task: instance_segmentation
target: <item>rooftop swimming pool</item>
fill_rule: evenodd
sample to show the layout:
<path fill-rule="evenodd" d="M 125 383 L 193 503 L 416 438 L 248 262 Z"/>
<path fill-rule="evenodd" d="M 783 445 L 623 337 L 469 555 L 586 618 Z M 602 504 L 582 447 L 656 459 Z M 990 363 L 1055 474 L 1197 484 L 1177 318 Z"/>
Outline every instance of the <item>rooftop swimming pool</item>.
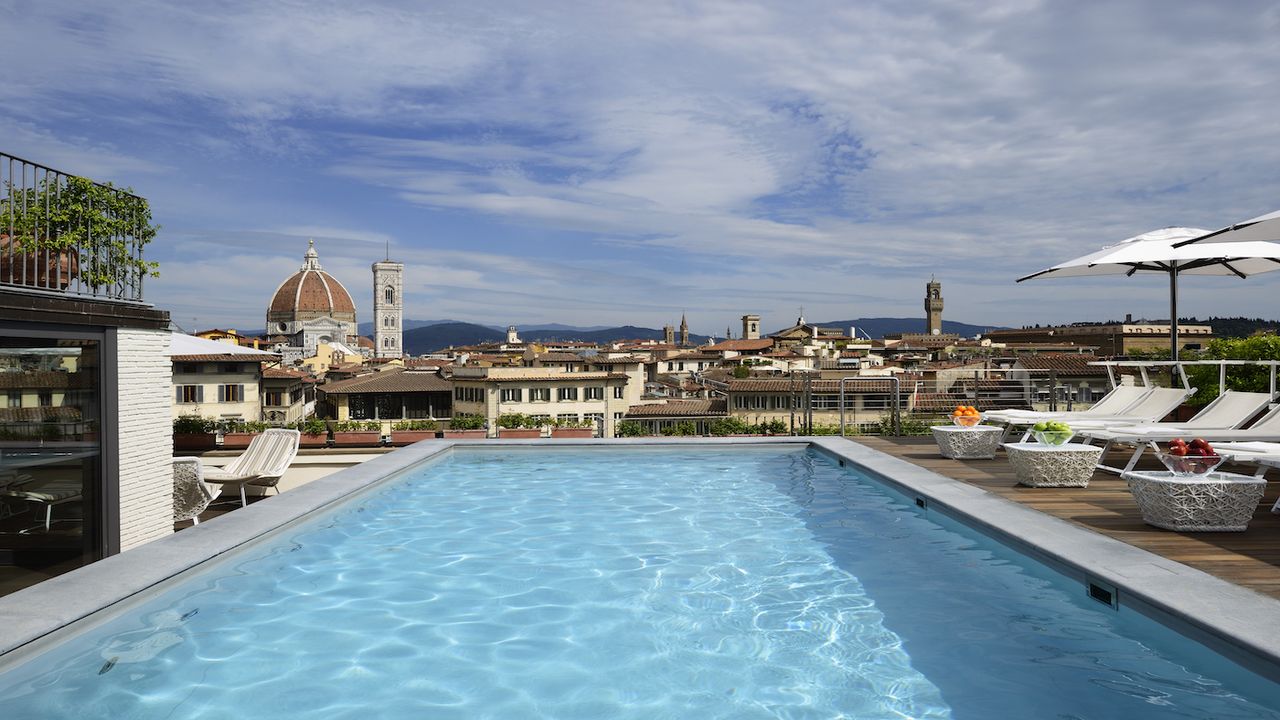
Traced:
<path fill-rule="evenodd" d="M 934 518 L 882 483 L 803 445 L 639 448 L 460 448 L 164 585 L 129 607 L 3 667 L 0 703 L 5 718 L 698 718 L 1280 718 L 1278 686 L 1131 610 L 1104 607 L 1063 576 L 958 523 Z"/>

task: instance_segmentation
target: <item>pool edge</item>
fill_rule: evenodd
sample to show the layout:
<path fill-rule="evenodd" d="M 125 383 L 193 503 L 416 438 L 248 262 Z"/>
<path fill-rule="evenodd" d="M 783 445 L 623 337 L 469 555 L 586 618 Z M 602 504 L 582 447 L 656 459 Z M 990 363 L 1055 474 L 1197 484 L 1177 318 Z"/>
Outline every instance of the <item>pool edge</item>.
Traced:
<path fill-rule="evenodd" d="M 874 479 L 926 500 L 924 512 L 941 512 L 1081 583 L 1082 593 L 1087 593 L 1089 581 L 1101 581 L 1118 589 L 1121 603 L 1194 640 L 1270 681 L 1280 682 L 1280 638 L 1268 629 L 1280 627 L 1280 601 L 1178 562 L 1026 506 L 986 490 L 934 472 L 882 452 L 842 438 L 813 437 L 810 446 L 872 472 Z"/>

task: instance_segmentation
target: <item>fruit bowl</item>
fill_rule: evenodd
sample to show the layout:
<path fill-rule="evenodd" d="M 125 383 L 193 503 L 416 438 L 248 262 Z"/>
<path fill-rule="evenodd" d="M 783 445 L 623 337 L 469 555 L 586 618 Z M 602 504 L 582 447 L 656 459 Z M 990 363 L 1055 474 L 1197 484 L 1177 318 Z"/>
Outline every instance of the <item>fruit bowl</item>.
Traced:
<path fill-rule="evenodd" d="M 1166 452 L 1158 452 L 1157 456 L 1170 472 L 1179 477 L 1188 477 L 1207 474 L 1217 468 L 1225 459 L 1220 455 L 1176 455 Z"/>
<path fill-rule="evenodd" d="M 1060 446 L 1070 441 L 1074 436 L 1074 431 L 1070 430 L 1036 430 L 1031 433 L 1038 443 L 1054 446 Z"/>
<path fill-rule="evenodd" d="M 982 415 L 980 414 L 962 415 L 953 415 L 952 418 L 953 423 L 958 426 L 968 428 L 974 427 L 981 423 L 982 419 Z"/>

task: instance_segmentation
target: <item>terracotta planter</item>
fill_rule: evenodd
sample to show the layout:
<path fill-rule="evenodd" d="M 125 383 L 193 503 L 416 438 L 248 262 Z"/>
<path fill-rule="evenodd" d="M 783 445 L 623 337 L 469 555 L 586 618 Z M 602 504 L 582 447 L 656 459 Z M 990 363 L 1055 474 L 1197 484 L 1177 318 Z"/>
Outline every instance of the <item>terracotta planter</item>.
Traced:
<path fill-rule="evenodd" d="M 392 430 L 390 438 L 390 445 L 395 446 L 404 446 L 428 439 L 437 439 L 437 431 L 433 430 Z"/>
<path fill-rule="evenodd" d="M 192 434 L 182 433 L 174 433 L 174 450 L 198 451 L 213 450 L 216 445 L 216 435 L 212 433 L 196 433 Z"/>
<path fill-rule="evenodd" d="M 499 438 L 504 439 L 536 439 L 541 437 L 541 430 L 537 428 L 499 428 Z"/>
<path fill-rule="evenodd" d="M 461 430 L 447 429 L 442 431 L 441 437 L 448 439 L 483 439 L 487 437 L 487 431 L 482 429 L 475 429 Z"/>
<path fill-rule="evenodd" d="M 31 254 L 23 253 L 14 249 L 11 257 L 11 247 L 14 243 L 8 234 L 0 234 L 0 282 L 24 285 L 49 289 L 65 290 L 79 274 L 79 262 L 78 253 L 74 250 L 57 252 L 49 251 Z"/>
<path fill-rule="evenodd" d="M 551 437 L 556 438 L 594 438 L 594 428 L 553 428 L 551 432 Z"/>
<path fill-rule="evenodd" d="M 328 433 L 311 434 L 303 433 L 300 436 L 300 447 L 325 447 L 328 442 Z"/>
<path fill-rule="evenodd" d="M 261 433 L 237 432 L 223 433 L 222 449 L 242 449 L 247 448 L 254 437 Z"/>
<path fill-rule="evenodd" d="M 371 431 L 334 431 L 334 446 L 351 446 L 364 447 L 381 445 L 382 433 L 378 430 Z"/>

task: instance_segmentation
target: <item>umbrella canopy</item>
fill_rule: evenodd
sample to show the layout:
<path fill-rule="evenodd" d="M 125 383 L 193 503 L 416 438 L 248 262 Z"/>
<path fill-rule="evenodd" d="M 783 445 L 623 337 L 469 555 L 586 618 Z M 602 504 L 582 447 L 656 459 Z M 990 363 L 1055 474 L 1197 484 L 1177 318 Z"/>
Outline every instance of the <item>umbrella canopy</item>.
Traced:
<path fill-rule="evenodd" d="M 1131 276 L 1138 273 L 1160 273 L 1170 278 L 1171 356 L 1175 361 L 1178 357 L 1177 326 L 1177 280 L 1180 275 L 1218 275 L 1245 278 L 1251 275 L 1280 270 L 1280 243 L 1256 241 L 1242 242 L 1185 244 L 1189 240 L 1205 237 L 1209 231 L 1196 228 L 1172 227 L 1144 233 L 1098 251 L 1020 278 L 1018 282 L 1037 278 L 1118 275 Z"/>
<path fill-rule="evenodd" d="M 1193 244 L 1217 244 L 1231 242 L 1280 241 L 1280 211 L 1276 211 L 1189 239 L 1183 240 L 1175 243 L 1176 248 Z"/>

